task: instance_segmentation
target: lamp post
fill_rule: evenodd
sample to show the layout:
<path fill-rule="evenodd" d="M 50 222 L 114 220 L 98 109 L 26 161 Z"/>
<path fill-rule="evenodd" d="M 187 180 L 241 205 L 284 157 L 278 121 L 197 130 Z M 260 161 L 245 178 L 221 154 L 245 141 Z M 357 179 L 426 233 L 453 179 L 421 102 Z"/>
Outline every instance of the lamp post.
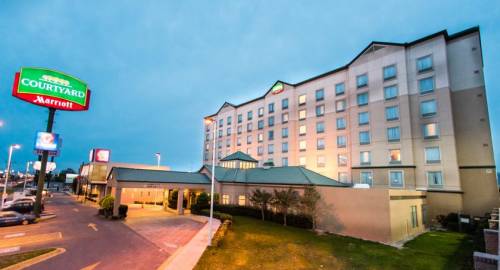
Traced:
<path fill-rule="evenodd" d="M 9 150 L 7 166 L 7 173 L 5 177 L 4 187 L 3 191 L 0 205 L 0 209 L 2 209 L 7 196 L 6 190 L 8 181 L 9 179 L 11 167 L 11 163 L 12 155 L 14 149 L 19 149 L 21 145 L 17 144 L 12 144 L 14 145 L 10 145 Z"/>
<path fill-rule="evenodd" d="M 211 179 L 211 183 L 210 204 L 210 215 L 209 220 L 208 241 L 208 245 L 211 246 L 212 234 L 212 229 L 213 211 L 213 207 L 214 201 L 213 203 L 214 193 L 214 185 L 215 167 L 215 163 L 216 135 L 216 123 L 215 119 L 206 119 L 206 124 L 213 124 L 213 137 L 212 158 L 212 162 Z"/>
<path fill-rule="evenodd" d="M 161 167 L 160 166 L 161 156 L 162 155 L 158 152 L 156 153 L 155 154 L 157 161 L 157 168 Z"/>
<path fill-rule="evenodd" d="M 28 161 L 26 165 L 25 179 L 24 180 L 23 192 L 25 191 L 27 179 L 28 178 L 29 166 L 30 165 L 34 162 L 30 161 Z"/>

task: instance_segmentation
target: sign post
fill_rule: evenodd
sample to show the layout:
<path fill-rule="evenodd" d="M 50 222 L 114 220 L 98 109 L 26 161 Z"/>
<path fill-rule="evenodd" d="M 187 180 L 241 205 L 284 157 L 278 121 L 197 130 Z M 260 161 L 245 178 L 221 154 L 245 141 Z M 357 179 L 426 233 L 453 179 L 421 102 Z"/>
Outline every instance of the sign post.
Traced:
<path fill-rule="evenodd" d="M 56 110 L 77 111 L 81 111 L 88 110 L 90 99 L 90 92 L 86 83 L 79 79 L 61 72 L 43 68 L 23 67 L 21 71 L 16 73 L 13 88 L 12 95 L 24 101 L 40 106 L 49 108 L 49 112 L 46 130 L 47 133 L 52 133 L 54 118 Z M 37 192 L 34 210 L 35 216 L 40 216 L 41 210 L 41 202 L 46 173 L 47 165 L 50 149 L 42 149 L 41 165 L 37 187 Z"/>

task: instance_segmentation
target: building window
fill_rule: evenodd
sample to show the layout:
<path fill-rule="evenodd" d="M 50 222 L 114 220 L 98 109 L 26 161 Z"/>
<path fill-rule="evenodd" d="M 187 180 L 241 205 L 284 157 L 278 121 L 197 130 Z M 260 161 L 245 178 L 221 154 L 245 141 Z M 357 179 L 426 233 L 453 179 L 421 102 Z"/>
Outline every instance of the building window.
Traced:
<path fill-rule="evenodd" d="M 398 89 L 397 85 L 394 85 L 390 86 L 384 87 L 384 99 L 387 100 L 393 99 L 397 98 L 398 94 Z"/>
<path fill-rule="evenodd" d="M 298 102 L 299 106 L 302 105 L 306 104 L 306 94 L 301 94 L 303 95 L 299 95 Z"/>
<path fill-rule="evenodd" d="M 287 153 L 288 151 L 288 142 L 283 142 L 282 145 L 282 153 Z"/>
<path fill-rule="evenodd" d="M 288 136 L 288 128 L 282 128 L 282 133 L 281 131 L 282 138 L 287 138 Z"/>
<path fill-rule="evenodd" d="M 393 149 L 389 150 L 389 163 L 396 164 L 402 163 L 401 162 L 401 156 L 400 149 Z"/>
<path fill-rule="evenodd" d="M 393 106 L 389 107 L 386 107 L 385 110 L 386 120 L 389 121 L 399 120 L 399 107 L 397 106 Z"/>
<path fill-rule="evenodd" d="M 366 74 L 361 74 L 363 75 L 358 75 L 356 78 L 357 88 L 361 88 L 364 87 L 368 85 L 368 75 Z"/>
<path fill-rule="evenodd" d="M 369 112 L 362 112 L 358 113 L 358 123 L 361 127 L 361 125 L 365 125 L 369 124 Z"/>
<path fill-rule="evenodd" d="M 367 185 L 371 186 L 373 185 L 373 181 L 372 172 L 360 172 L 360 183 L 365 184 L 369 184 Z"/>
<path fill-rule="evenodd" d="M 396 142 L 400 141 L 400 128 L 399 126 L 397 127 L 393 127 L 387 128 L 387 137 L 389 142 Z"/>
<path fill-rule="evenodd" d="M 345 118 L 341 117 L 342 118 L 337 118 L 336 121 L 336 126 L 337 130 L 341 130 L 346 128 L 346 122 Z"/>
<path fill-rule="evenodd" d="M 231 128 L 227 128 L 226 135 L 227 133 L 227 136 L 231 135 Z"/>
<path fill-rule="evenodd" d="M 268 116 L 268 126 L 270 127 L 274 126 L 274 116 L 270 116 L 269 118 Z"/>
<path fill-rule="evenodd" d="M 417 59 L 417 71 L 419 72 L 423 72 L 427 71 L 432 70 L 433 66 L 433 63 L 431 55 L 427 55 L 429 56 L 422 57 Z"/>
<path fill-rule="evenodd" d="M 338 172 L 338 181 L 345 183 L 349 182 L 348 176 L 347 172 Z"/>
<path fill-rule="evenodd" d="M 247 148 L 246 150 L 246 154 L 251 155 L 251 148 Z"/>
<path fill-rule="evenodd" d="M 252 137 L 253 136 L 249 135 L 247 137 L 247 144 L 251 144 L 252 142 Z"/>
<path fill-rule="evenodd" d="M 325 129 L 324 124 L 324 122 L 317 122 L 316 125 L 316 133 L 324 133 Z"/>
<path fill-rule="evenodd" d="M 420 104 L 420 108 L 421 116 L 424 117 L 430 117 L 436 115 L 437 111 L 436 101 L 434 99 L 430 100 L 422 101 Z"/>
<path fill-rule="evenodd" d="M 253 131 L 252 130 L 253 126 L 252 123 L 247 123 L 247 132 Z"/>
<path fill-rule="evenodd" d="M 403 187 L 404 184 L 403 173 L 402 171 L 389 171 L 390 185 L 392 187 Z"/>
<path fill-rule="evenodd" d="M 245 195 L 239 195 L 238 198 L 238 205 L 243 206 L 247 205 L 246 204 L 246 199 Z"/>
<path fill-rule="evenodd" d="M 228 139 L 226 141 L 226 147 L 230 147 L 230 143 L 231 141 L 232 140 Z"/>
<path fill-rule="evenodd" d="M 284 166 L 284 167 L 288 166 L 288 158 L 287 157 L 283 157 L 282 160 L 282 166 Z"/>
<path fill-rule="evenodd" d="M 299 113 L 299 120 L 303 120 L 306 119 L 306 110 L 304 109 L 302 110 L 300 110 Z"/>
<path fill-rule="evenodd" d="M 284 98 L 286 99 L 282 99 L 281 103 L 282 105 L 282 110 L 288 109 L 289 103 L 288 98 Z"/>
<path fill-rule="evenodd" d="M 268 140 L 270 141 L 274 140 L 274 131 L 273 130 L 269 130 L 268 133 Z"/>
<path fill-rule="evenodd" d="M 440 151 L 439 147 L 426 147 L 425 150 L 425 160 L 427 164 L 431 164 L 440 163 Z"/>
<path fill-rule="evenodd" d="M 338 166 L 345 166 L 349 165 L 346 163 L 348 163 L 348 159 L 346 154 L 338 154 Z"/>
<path fill-rule="evenodd" d="M 360 153 L 360 165 L 367 165 L 371 164 L 371 152 L 369 151 L 363 151 L 361 152 Z"/>
<path fill-rule="evenodd" d="M 423 133 L 424 139 L 434 139 L 439 138 L 439 132 L 437 123 L 429 123 L 423 125 Z"/>
<path fill-rule="evenodd" d="M 268 154 L 273 154 L 274 152 L 274 145 L 272 144 L 268 144 Z"/>
<path fill-rule="evenodd" d="M 241 134 L 242 132 L 242 127 L 240 124 L 237 128 L 237 134 Z"/>
<path fill-rule="evenodd" d="M 347 141 L 347 137 L 345 136 L 337 136 L 337 147 L 340 148 L 345 148 L 346 146 Z"/>
<path fill-rule="evenodd" d="M 316 116 L 323 116 L 325 112 L 325 105 L 318 105 L 320 106 L 316 106 Z"/>
<path fill-rule="evenodd" d="M 210 140 L 210 133 L 206 133 L 205 139 L 206 141 Z"/>
<path fill-rule="evenodd" d="M 263 154 L 263 146 L 258 146 L 257 150 L 257 154 L 258 156 L 262 156 Z"/>
<path fill-rule="evenodd" d="M 411 206 L 411 220 L 412 228 L 417 228 L 418 226 L 418 219 L 417 206 Z"/>
<path fill-rule="evenodd" d="M 230 116 L 228 116 L 227 119 L 227 124 L 230 125 L 231 125 L 232 121 L 232 117 Z"/>
<path fill-rule="evenodd" d="M 268 106 L 268 111 L 269 113 L 273 113 L 274 111 L 274 103 L 269 103 Z"/>
<path fill-rule="evenodd" d="M 258 117 L 262 117 L 264 114 L 264 107 L 259 107 L 258 110 Z"/>
<path fill-rule="evenodd" d="M 433 77 L 429 77 L 427 78 L 426 78 L 418 80 L 418 82 L 419 90 L 420 94 L 425 94 L 430 93 L 434 91 L 434 79 Z"/>
<path fill-rule="evenodd" d="M 317 150 L 324 150 L 325 148 L 325 142 L 323 138 L 318 138 L 317 141 Z"/>
<path fill-rule="evenodd" d="M 316 90 L 315 95 L 316 101 L 320 101 L 324 100 L 324 89 L 318 89 L 320 90 Z"/>
<path fill-rule="evenodd" d="M 221 129 L 219 130 L 218 131 L 218 136 L 220 139 L 223 135 L 223 130 Z"/>
<path fill-rule="evenodd" d="M 242 114 L 238 114 L 237 118 L 237 122 L 240 123 L 242 123 Z"/>
<path fill-rule="evenodd" d="M 317 166 L 318 168 L 322 168 L 325 167 L 326 162 L 325 157 L 326 156 L 317 156 Z"/>
<path fill-rule="evenodd" d="M 336 103 L 336 112 L 340 112 L 345 111 L 346 107 L 346 101 L 344 100 L 337 100 Z"/>
<path fill-rule="evenodd" d="M 259 133 L 258 136 L 258 142 L 262 142 L 263 140 L 263 133 Z"/>
<path fill-rule="evenodd" d="M 359 141 L 361 145 L 371 144 L 370 143 L 370 132 L 368 131 L 363 131 L 359 132 Z"/>
<path fill-rule="evenodd" d="M 396 78 L 397 74 L 396 67 L 395 65 L 391 65 L 383 68 L 383 77 L 384 81 Z"/>
<path fill-rule="evenodd" d="M 299 166 L 301 166 L 305 167 L 307 162 L 306 157 L 302 156 L 303 157 L 299 157 Z"/>
<path fill-rule="evenodd" d="M 300 125 L 299 128 L 299 135 L 302 136 L 306 135 L 306 130 L 307 132 L 306 125 Z"/>
<path fill-rule="evenodd" d="M 219 127 L 222 127 L 223 125 L 223 119 L 220 119 L 219 122 Z"/>
<path fill-rule="evenodd" d="M 336 96 L 343 95 L 345 92 L 345 84 L 343 83 L 339 83 L 335 85 L 335 90 Z"/>
<path fill-rule="evenodd" d="M 282 116 L 282 123 L 287 123 L 289 120 L 289 114 L 287 113 L 283 113 Z"/>
<path fill-rule="evenodd" d="M 441 188 L 443 187 L 443 183 L 442 172 L 440 171 L 431 171 L 427 172 L 427 178 L 429 187 L 434 188 Z"/>
<path fill-rule="evenodd" d="M 299 141 L 299 150 L 302 151 L 306 151 L 306 140 L 303 140 Z"/>
<path fill-rule="evenodd" d="M 218 151 L 217 155 L 217 159 L 221 159 L 222 157 L 222 152 L 220 151 Z"/>
<path fill-rule="evenodd" d="M 252 111 L 248 111 L 250 112 L 247 112 L 247 120 L 252 120 L 253 116 L 253 112 Z"/>
<path fill-rule="evenodd" d="M 218 149 L 221 149 L 222 147 L 222 142 L 220 139 L 217 143 Z"/>
<path fill-rule="evenodd" d="M 363 106 L 368 104 L 369 99 L 368 92 L 366 92 L 364 93 L 358 94 L 357 97 L 357 105 L 359 106 Z"/>
<path fill-rule="evenodd" d="M 229 196 L 230 195 L 224 194 L 222 196 L 222 204 L 225 204 L 226 205 L 230 203 Z"/>
<path fill-rule="evenodd" d="M 241 137 L 237 137 L 237 146 L 241 146 Z"/>

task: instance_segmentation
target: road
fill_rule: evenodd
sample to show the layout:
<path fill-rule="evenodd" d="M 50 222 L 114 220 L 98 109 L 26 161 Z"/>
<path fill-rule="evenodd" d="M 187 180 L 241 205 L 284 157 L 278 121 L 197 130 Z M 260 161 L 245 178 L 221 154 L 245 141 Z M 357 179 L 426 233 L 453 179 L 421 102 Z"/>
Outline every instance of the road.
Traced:
<path fill-rule="evenodd" d="M 47 247 L 61 247 L 66 249 L 65 253 L 35 265 L 28 269 L 44 270 L 99 269 L 155 269 L 170 255 L 165 251 L 161 250 L 155 245 L 132 230 L 120 221 L 107 220 L 96 215 L 97 209 L 90 206 L 85 206 L 77 202 L 70 196 L 59 193 L 50 198 L 46 204 L 46 211 L 56 214 L 56 218 L 32 225 L 8 227 L 0 228 L 0 249 L 13 249 L 28 250 Z"/>

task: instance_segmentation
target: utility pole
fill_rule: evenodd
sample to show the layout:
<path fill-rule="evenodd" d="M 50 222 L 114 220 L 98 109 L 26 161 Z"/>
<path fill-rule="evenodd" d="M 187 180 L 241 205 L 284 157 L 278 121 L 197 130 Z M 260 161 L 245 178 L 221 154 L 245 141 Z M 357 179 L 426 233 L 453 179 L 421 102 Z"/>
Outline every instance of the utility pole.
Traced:
<path fill-rule="evenodd" d="M 37 187 L 36 202 L 35 200 L 34 211 L 35 215 L 39 218 L 41 211 L 42 196 L 44 184 L 46 176 L 46 172 L 48 157 L 48 152 L 47 150 L 43 150 L 42 155 L 41 165 Z M 56 110 L 53 108 L 49 108 L 49 113 L 46 131 L 49 133 L 52 133 L 53 124 L 55 112 Z"/>

